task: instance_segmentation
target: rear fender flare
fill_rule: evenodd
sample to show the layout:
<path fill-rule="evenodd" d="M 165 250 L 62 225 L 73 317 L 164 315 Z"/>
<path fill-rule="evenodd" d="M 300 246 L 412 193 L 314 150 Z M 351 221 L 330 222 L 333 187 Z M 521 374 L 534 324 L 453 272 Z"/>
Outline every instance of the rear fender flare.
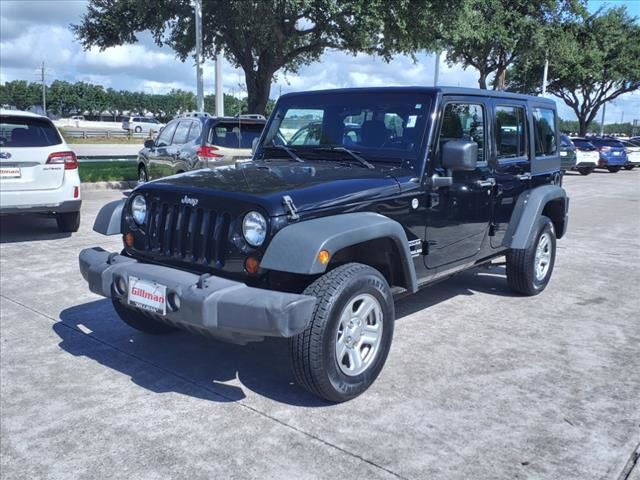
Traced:
<path fill-rule="evenodd" d="M 561 199 L 563 204 L 563 210 L 561 222 L 554 222 L 557 237 L 560 238 L 564 235 L 567 225 L 567 216 L 569 201 L 565 191 L 562 187 L 555 185 L 544 185 L 533 189 L 523 193 L 519 196 L 510 219 L 509 225 L 505 234 L 503 241 L 503 246 L 507 248 L 516 249 L 524 249 L 529 247 L 533 241 L 534 231 L 536 227 L 538 218 L 542 215 L 546 205 L 551 201 Z"/>

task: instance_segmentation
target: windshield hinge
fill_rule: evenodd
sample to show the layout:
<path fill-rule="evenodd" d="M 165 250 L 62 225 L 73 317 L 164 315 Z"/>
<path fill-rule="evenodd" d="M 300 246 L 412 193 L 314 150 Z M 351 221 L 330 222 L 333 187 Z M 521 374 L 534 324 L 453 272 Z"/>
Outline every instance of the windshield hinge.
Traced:
<path fill-rule="evenodd" d="M 297 214 L 297 210 L 295 205 L 292 199 L 289 195 L 284 195 L 282 198 L 282 202 L 286 209 L 288 210 L 289 214 L 289 219 L 294 221 L 299 219 L 299 215 Z"/>

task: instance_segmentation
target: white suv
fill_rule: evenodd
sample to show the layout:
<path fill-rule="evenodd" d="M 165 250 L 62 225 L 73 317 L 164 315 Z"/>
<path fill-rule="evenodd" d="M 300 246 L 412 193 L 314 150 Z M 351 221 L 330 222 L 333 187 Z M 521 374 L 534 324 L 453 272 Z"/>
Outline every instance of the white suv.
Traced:
<path fill-rule="evenodd" d="M 47 213 L 54 214 L 61 232 L 74 232 L 78 230 L 80 221 L 81 193 L 77 159 L 75 154 L 68 146 L 52 122 L 46 117 L 28 112 L 8 110 L 0 110 L 0 214 Z"/>
<path fill-rule="evenodd" d="M 125 117 L 122 122 L 122 128 L 127 131 L 131 131 L 137 133 L 150 133 L 152 132 L 157 133 L 166 125 L 157 120 L 156 118 L 150 117 L 131 116 L 129 117 Z"/>

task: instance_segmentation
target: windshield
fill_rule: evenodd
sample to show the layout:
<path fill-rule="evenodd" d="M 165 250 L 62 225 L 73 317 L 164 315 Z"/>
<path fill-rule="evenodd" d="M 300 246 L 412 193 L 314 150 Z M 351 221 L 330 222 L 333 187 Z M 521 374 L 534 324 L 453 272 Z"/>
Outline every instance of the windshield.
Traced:
<path fill-rule="evenodd" d="M 288 154 L 281 149 L 267 148 L 276 145 L 285 145 L 305 160 L 326 159 L 328 155 L 338 155 L 343 159 L 347 158 L 344 149 L 348 149 L 370 162 L 399 163 L 405 161 L 413 162 L 418 159 L 431 105 L 431 97 L 423 93 L 405 92 L 342 92 L 336 93 L 298 95 L 280 100 L 262 144 L 262 158 L 274 156 L 284 157 Z"/>

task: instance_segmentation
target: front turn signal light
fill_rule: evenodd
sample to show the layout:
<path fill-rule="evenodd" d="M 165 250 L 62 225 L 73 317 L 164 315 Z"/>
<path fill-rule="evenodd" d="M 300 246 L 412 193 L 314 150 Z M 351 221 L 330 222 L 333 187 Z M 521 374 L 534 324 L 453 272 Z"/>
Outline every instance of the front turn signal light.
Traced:
<path fill-rule="evenodd" d="M 129 232 L 123 236 L 123 240 L 125 245 L 130 248 L 132 248 L 134 244 L 134 238 L 132 234 L 132 233 Z"/>
<path fill-rule="evenodd" d="M 318 254 L 318 262 L 324 265 L 328 264 L 328 263 L 330 259 L 330 253 L 326 250 L 321 250 Z"/>

